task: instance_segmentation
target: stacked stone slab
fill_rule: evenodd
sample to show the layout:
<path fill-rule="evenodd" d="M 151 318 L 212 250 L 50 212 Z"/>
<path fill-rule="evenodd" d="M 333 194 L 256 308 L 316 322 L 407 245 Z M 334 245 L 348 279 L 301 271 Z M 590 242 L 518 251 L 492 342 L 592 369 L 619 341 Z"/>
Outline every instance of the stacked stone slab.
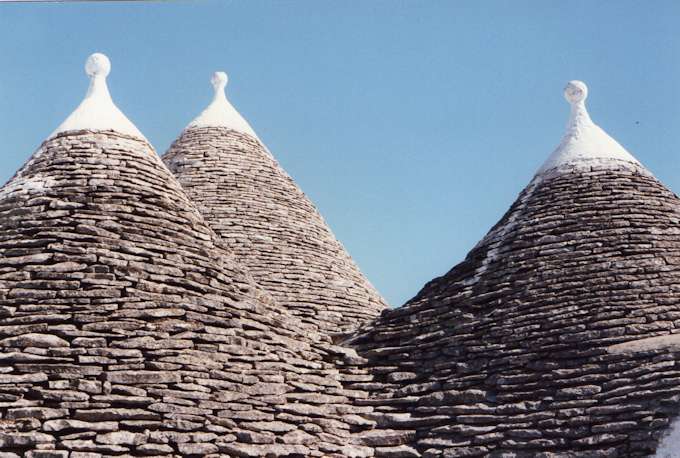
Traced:
<path fill-rule="evenodd" d="M 614 140 L 591 121 L 585 108 L 586 85 L 572 81 L 565 91 L 573 112 L 563 141 L 503 217 L 457 267 L 426 285 L 406 306 L 377 315 L 384 304 L 328 230 L 318 213 L 257 139 L 251 128 L 224 98 L 225 76 L 216 75 L 217 98 L 172 147 L 166 158 L 222 238 L 216 234 L 140 132 L 113 104 L 104 80 L 110 66 L 104 55 L 93 55 L 86 66 L 93 79 L 85 100 L 0 191 L 0 458 L 94 458 L 106 456 L 315 457 L 430 458 L 464 456 L 521 457 L 602 457 L 675 456 L 680 424 L 680 200 Z M 336 346 L 328 332 L 347 331 L 362 321 L 365 325 Z M 252 263 L 255 280 L 238 259 Z M 265 283 L 282 303 L 262 289 Z"/>
<path fill-rule="evenodd" d="M 584 108 L 585 88 L 581 83 L 571 83 L 566 94 L 574 105 L 570 129 L 562 144 L 489 234 L 453 270 L 427 284 L 406 306 L 387 312 L 353 341 L 360 354 L 366 358 L 374 379 L 354 386 L 372 391 L 370 398 L 359 403 L 376 407 L 371 417 L 380 427 L 370 433 L 379 454 L 382 447 L 407 445 L 418 451 L 411 456 L 436 457 L 472 456 L 523 457 L 623 457 L 652 455 L 680 409 L 680 294 L 680 200 L 588 118 Z"/>
<path fill-rule="evenodd" d="M 189 196 L 198 206 L 207 221 L 248 269 L 259 284 L 274 296 L 277 301 L 307 323 L 327 332 L 340 332 L 354 329 L 359 324 L 375 317 L 387 306 L 332 233 L 315 207 L 267 150 L 247 124 L 226 100 L 223 92 L 227 77 L 219 72 L 214 78 L 216 98 L 206 111 L 214 114 L 220 106 L 222 113 L 207 120 L 205 112 L 190 124 L 164 156 L 164 161 L 178 179 Z"/>
<path fill-rule="evenodd" d="M 280 306 L 253 281 L 210 228 L 154 151 L 112 103 L 101 74 L 109 73 L 105 57 L 99 55 L 88 62 L 94 79 L 86 100 L 57 132 L 49 138 L 0 192 L 0 455 L 4 457 L 199 456 L 373 456 L 372 448 L 353 444 L 352 433 L 373 425 L 356 414 L 370 409 L 353 406 L 353 398 L 364 396 L 363 392 L 344 390 L 341 382 L 352 374 L 338 372 L 344 362 L 354 363 L 352 352 L 334 346 Z M 93 113 L 99 116 L 96 121 L 117 119 L 112 130 L 88 130 Z"/>

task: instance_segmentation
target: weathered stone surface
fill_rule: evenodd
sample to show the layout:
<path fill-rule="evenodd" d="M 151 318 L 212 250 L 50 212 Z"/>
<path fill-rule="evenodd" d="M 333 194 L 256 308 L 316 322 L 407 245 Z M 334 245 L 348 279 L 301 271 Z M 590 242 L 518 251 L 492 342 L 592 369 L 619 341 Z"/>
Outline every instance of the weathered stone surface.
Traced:
<path fill-rule="evenodd" d="M 106 374 L 106 380 L 112 383 L 131 384 L 166 384 L 179 383 L 181 380 L 181 375 L 173 372 L 149 371 L 115 371 Z"/>
<path fill-rule="evenodd" d="M 433 281 L 402 309 L 382 311 L 385 305 L 323 223 L 318 213 L 255 138 L 221 128 L 187 129 L 165 158 L 198 202 L 203 217 L 144 141 L 112 132 L 70 132 L 51 138 L 0 193 L 0 456 L 88 458 L 110 456 L 474 457 L 615 457 L 652 455 L 680 409 L 680 200 L 637 164 L 619 161 L 555 170 L 534 179 L 507 213 L 460 265 Z M 234 259 L 249 265 L 256 282 Z"/>
<path fill-rule="evenodd" d="M 114 431 L 118 429 L 118 423 L 114 422 L 108 422 L 104 421 L 98 422 L 87 422 L 71 419 L 59 419 L 57 420 L 50 420 L 43 423 L 42 430 L 48 432 L 59 432 L 65 430 L 105 431 Z"/>
<path fill-rule="evenodd" d="M 70 452 L 63 450 L 34 450 L 32 451 L 28 451 L 25 456 L 27 458 L 68 458 Z"/>
<path fill-rule="evenodd" d="M 417 450 L 409 446 L 403 445 L 398 446 L 390 447 L 377 447 L 375 451 L 375 458 L 418 458 L 422 456 Z"/>
<path fill-rule="evenodd" d="M 316 437 L 303 431 L 299 430 L 294 430 L 284 434 L 281 438 L 281 442 L 288 444 L 313 444 L 317 441 Z"/>
<path fill-rule="evenodd" d="M 186 129 L 165 154 L 163 160 L 176 176 L 211 226 L 233 250 L 239 261 L 249 268 L 257 283 L 273 295 L 278 302 L 310 325 L 331 334 L 353 329 L 378 315 L 387 305 L 365 277 L 325 223 L 319 212 L 258 139 L 244 133 L 221 127 L 198 127 Z"/>
<path fill-rule="evenodd" d="M 25 407 L 21 408 L 11 408 L 6 411 L 5 417 L 9 419 L 34 418 L 41 420 L 46 420 L 63 417 L 67 416 L 69 412 L 68 409 L 58 409 L 43 407 Z"/>
<path fill-rule="evenodd" d="M 54 442 L 55 438 L 49 435 L 37 432 L 19 433 L 21 432 L 0 432 L 0 449 L 19 449 L 31 447 L 40 444 L 48 444 Z"/>
<path fill-rule="evenodd" d="M 227 446 L 261 455 L 321 456 L 349 436 L 350 427 L 358 432 L 372 424 L 342 418 L 360 414 L 351 404 L 352 396 L 367 397 L 360 389 L 345 394 L 341 382 L 345 355 L 333 348 L 331 340 L 278 304 L 258 286 L 207 224 L 147 142 L 120 134 L 82 131 L 59 134 L 45 142 L 33 157 L 0 192 L 0 434 L 0 451 L 20 456 L 50 452 L 71 458 L 97 456 L 206 456 L 226 453 Z"/>
<path fill-rule="evenodd" d="M 45 334 L 29 333 L 13 337 L 11 337 L 0 340 L 0 347 L 40 347 L 44 348 L 63 347 L 69 347 L 69 342 L 54 335 Z"/>
<path fill-rule="evenodd" d="M 265 456 L 270 453 L 273 456 L 287 456 L 292 455 L 309 456 L 310 449 L 301 445 L 275 444 L 260 445 L 248 444 L 237 444 L 226 443 L 218 445 L 221 452 L 237 457 L 256 458 Z"/>
<path fill-rule="evenodd" d="M 616 162 L 554 171 L 533 180 L 506 214 L 460 264 L 441 277 L 432 280 L 403 308 L 388 311 L 350 340 L 372 377 L 347 378 L 345 389 L 365 389 L 370 395 L 354 404 L 375 408 L 366 416 L 377 423 L 374 430 L 359 434 L 354 440 L 374 447 L 376 456 L 414 456 L 571 457 L 652 456 L 670 422 L 680 411 L 680 356 L 676 337 L 680 328 L 680 228 L 680 200 L 636 163 Z"/>
<path fill-rule="evenodd" d="M 379 429 L 366 432 L 357 438 L 360 444 L 371 446 L 391 446 L 398 445 L 410 442 L 414 439 L 415 435 L 413 432 L 407 431 L 399 431 Z"/>
<path fill-rule="evenodd" d="M 178 445 L 179 450 L 182 456 L 205 456 L 213 453 L 217 453 L 220 449 L 215 444 L 207 443 L 184 443 Z"/>
<path fill-rule="evenodd" d="M 114 445 L 133 446 L 143 444 L 147 439 L 144 434 L 134 433 L 127 431 L 114 431 L 107 433 L 97 435 L 95 441 L 98 443 Z"/>
<path fill-rule="evenodd" d="M 159 414 L 144 409 L 134 408 L 111 408 L 103 409 L 90 408 L 86 409 L 78 409 L 72 414 L 74 418 L 89 422 L 106 421 L 131 420 L 156 420 L 162 418 Z M 85 407 L 92 407 L 90 406 L 82 406 Z"/>
<path fill-rule="evenodd" d="M 164 456 L 168 454 L 173 454 L 173 448 L 168 445 L 164 444 L 144 444 L 137 447 L 136 450 L 145 455 L 153 455 Z"/>
<path fill-rule="evenodd" d="M 13 384 L 32 383 L 43 382 L 48 380 L 48 376 L 40 371 L 36 373 L 24 374 L 0 374 L 0 384 Z"/>

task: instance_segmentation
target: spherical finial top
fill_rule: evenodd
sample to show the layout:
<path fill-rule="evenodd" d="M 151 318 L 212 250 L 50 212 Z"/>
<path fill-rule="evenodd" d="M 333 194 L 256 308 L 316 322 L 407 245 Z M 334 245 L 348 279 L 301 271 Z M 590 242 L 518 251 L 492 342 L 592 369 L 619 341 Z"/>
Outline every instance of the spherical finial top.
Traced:
<path fill-rule="evenodd" d="M 111 65 L 110 61 L 107 56 L 101 53 L 94 53 L 88 57 L 85 66 L 85 70 L 87 75 L 91 77 L 100 76 L 106 77 L 109 73 L 111 69 Z"/>
<path fill-rule="evenodd" d="M 584 101 L 587 97 L 588 93 L 588 89 L 585 83 L 577 80 L 573 80 L 568 82 L 564 90 L 564 95 L 566 100 L 571 104 L 578 103 Z"/>
<path fill-rule="evenodd" d="M 220 71 L 214 73 L 211 79 L 211 82 L 216 92 L 223 91 L 226 86 L 228 81 L 228 77 L 226 73 Z"/>

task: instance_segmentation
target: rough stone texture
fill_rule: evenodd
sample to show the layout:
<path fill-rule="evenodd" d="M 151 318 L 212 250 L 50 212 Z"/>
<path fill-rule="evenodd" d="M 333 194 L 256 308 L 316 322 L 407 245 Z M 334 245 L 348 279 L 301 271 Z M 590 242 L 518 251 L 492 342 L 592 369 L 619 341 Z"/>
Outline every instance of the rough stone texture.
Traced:
<path fill-rule="evenodd" d="M 0 457 L 90 458 L 107 456 L 316 457 L 442 458 L 447 457 L 634 457 L 652 455 L 680 409 L 680 200 L 642 168 L 622 161 L 562 169 L 536 177 L 502 219 L 457 267 L 428 284 L 402 309 L 385 310 L 338 346 L 332 344 L 327 332 L 346 330 L 378 313 L 383 304 L 321 222 L 303 227 L 301 218 L 312 206 L 302 196 L 277 205 L 260 202 L 256 190 L 273 188 L 285 174 L 255 139 L 222 129 L 185 132 L 167 159 L 189 188 L 196 187 L 202 209 L 210 219 L 209 203 L 221 211 L 230 207 L 209 176 L 223 167 L 236 194 L 260 210 L 249 227 L 244 215 L 228 212 L 210 220 L 224 238 L 216 235 L 151 148 L 143 141 L 115 133 L 71 132 L 47 141 L 0 193 Z M 297 263 L 289 252 L 268 243 L 266 210 L 279 216 L 289 211 L 304 237 L 285 241 L 315 240 L 319 244 Z M 256 283 L 226 248 L 225 241 L 242 251 L 237 257 L 248 262 L 248 249 L 257 253 L 252 266 L 287 307 L 282 307 Z M 315 260 L 328 252 L 339 257 L 329 276 L 317 276 Z M 356 283 L 339 290 L 333 280 L 351 271 Z M 256 152 L 262 162 L 250 161 L 258 175 L 239 160 Z M 254 179 L 272 172 L 277 178 L 262 182 Z M 278 262 L 287 258 L 299 271 Z M 379 304 L 368 313 L 365 304 Z"/>
<path fill-rule="evenodd" d="M 375 317 L 387 306 L 332 233 L 315 207 L 259 141 L 249 135 L 225 128 L 206 127 L 187 129 L 162 158 L 176 176 L 191 199 L 196 202 L 205 219 L 220 236 L 262 287 L 273 295 L 275 299 L 309 324 L 333 333 L 354 329 L 359 324 Z"/>
<path fill-rule="evenodd" d="M 367 396 L 363 391 L 342 388 L 342 364 L 355 364 L 347 350 L 335 348 L 325 338 L 293 316 L 259 288 L 212 231 L 150 146 L 141 140 L 114 133 L 78 131 L 61 134 L 45 142 L 22 169 L 0 191 L 0 450 L 3 456 L 59 457 L 140 456 L 373 456 L 373 450 L 350 439 L 373 425 L 355 420 L 371 408 L 353 406 L 353 398 Z"/>
<path fill-rule="evenodd" d="M 674 339 L 657 339 L 680 331 L 680 200 L 644 170 L 621 163 L 598 167 L 561 170 L 534 180 L 490 233 L 453 270 L 427 284 L 405 307 L 387 312 L 352 341 L 373 375 L 356 380 L 347 387 L 368 390 L 371 395 L 357 404 L 376 408 L 366 416 L 378 425 L 353 440 L 376 447 L 376 456 L 613 457 L 647 456 L 653 454 L 670 421 L 680 413 L 680 354 Z"/>

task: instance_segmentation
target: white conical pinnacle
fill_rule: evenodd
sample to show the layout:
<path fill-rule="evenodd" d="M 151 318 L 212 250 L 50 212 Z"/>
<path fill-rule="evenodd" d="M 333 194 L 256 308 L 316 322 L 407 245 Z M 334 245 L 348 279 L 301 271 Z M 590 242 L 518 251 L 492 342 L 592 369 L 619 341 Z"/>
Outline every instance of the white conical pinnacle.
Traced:
<path fill-rule="evenodd" d="M 132 122 L 120 111 L 111 98 L 107 85 L 106 79 L 111 69 L 111 65 L 107 56 L 101 53 L 94 53 L 86 60 L 85 71 L 90 78 L 90 85 L 83 101 L 49 137 L 54 137 L 57 133 L 79 130 L 112 131 L 130 135 L 145 139 L 145 138 Z"/>
<path fill-rule="evenodd" d="M 227 74 L 223 72 L 215 72 L 211 79 L 214 90 L 214 96 L 212 101 L 206 109 L 187 126 L 187 129 L 203 127 L 223 127 L 251 135 L 252 137 L 257 138 L 257 136 L 252 128 L 249 124 L 230 103 L 225 94 L 225 90 L 228 80 Z"/>
<path fill-rule="evenodd" d="M 565 134 L 560 144 L 538 171 L 539 174 L 555 168 L 569 164 L 576 165 L 590 163 L 594 164 L 608 162 L 623 161 L 635 164 L 639 166 L 639 162 L 615 140 L 592 121 L 584 104 L 588 94 L 588 87 L 582 81 L 570 81 L 565 88 L 564 95 L 571 106 L 571 113 Z"/>

